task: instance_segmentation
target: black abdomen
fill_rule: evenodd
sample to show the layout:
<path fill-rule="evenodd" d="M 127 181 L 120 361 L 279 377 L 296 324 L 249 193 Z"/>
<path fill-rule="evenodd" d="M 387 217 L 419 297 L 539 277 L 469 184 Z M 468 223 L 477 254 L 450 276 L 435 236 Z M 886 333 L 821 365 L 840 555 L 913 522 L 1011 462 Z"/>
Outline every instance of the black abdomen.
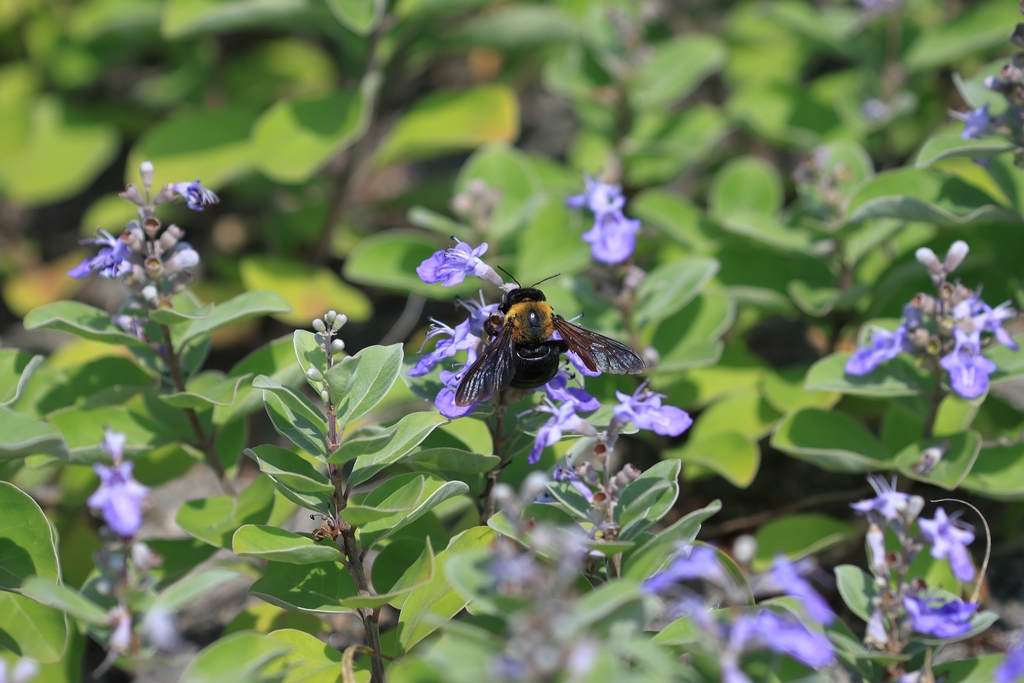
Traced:
<path fill-rule="evenodd" d="M 535 388 L 544 385 L 557 374 L 563 342 L 552 341 L 534 345 L 517 345 L 515 349 L 515 372 L 511 383 L 512 387 L 523 389 Z"/>

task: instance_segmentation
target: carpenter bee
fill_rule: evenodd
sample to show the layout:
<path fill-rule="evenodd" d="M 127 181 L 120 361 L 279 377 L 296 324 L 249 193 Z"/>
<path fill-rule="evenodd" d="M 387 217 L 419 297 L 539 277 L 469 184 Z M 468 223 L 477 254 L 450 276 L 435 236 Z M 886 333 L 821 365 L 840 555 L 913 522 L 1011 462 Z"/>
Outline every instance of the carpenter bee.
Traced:
<path fill-rule="evenodd" d="M 460 406 L 468 406 L 510 386 L 522 389 L 536 388 L 545 384 L 557 374 L 561 353 L 569 351 L 576 353 L 589 370 L 615 374 L 636 374 L 644 371 L 645 363 L 632 349 L 607 337 L 578 327 L 555 313 L 540 288 L 519 286 L 506 292 L 497 313 L 484 322 L 484 330 L 493 338 L 490 344 L 466 371 L 456 391 L 455 403 Z M 556 331 L 560 339 L 554 338 Z"/>

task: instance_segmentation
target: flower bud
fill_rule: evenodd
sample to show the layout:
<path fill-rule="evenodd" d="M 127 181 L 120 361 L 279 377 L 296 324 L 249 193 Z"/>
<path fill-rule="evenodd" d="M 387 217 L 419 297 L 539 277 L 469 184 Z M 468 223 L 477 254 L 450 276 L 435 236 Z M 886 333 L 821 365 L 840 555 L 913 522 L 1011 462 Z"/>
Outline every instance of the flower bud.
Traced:
<path fill-rule="evenodd" d="M 312 321 L 312 327 L 318 332 L 323 333 L 326 331 L 326 327 L 324 321 L 318 318 Z"/>
<path fill-rule="evenodd" d="M 492 490 L 492 496 L 497 504 L 503 507 L 514 501 L 516 496 L 513 488 L 509 485 L 505 483 L 497 483 Z"/>
<path fill-rule="evenodd" d="M 154 239 L 161 226 L 161 222 L 155 216 L 148 216 L 143 221 L 142 226 L 148 238 Z"/>
<path fill-rule="evenodd" d="M 152 280 L 159 280 L 163 273 L 163 265 L 160 259 L 154 256 L 150 256 L 144 261 L 144 266 L 147 276 Z"/>
<path fill-rule="evenodd" d="M 1006 81 L 995 76 L 991 75 L 985 78 L 983 82 L 985 88 L 992 91 L 1002 93 L 1004 94 L 1008 92 L 1010 88 L 1010 84 Z"/>
<path fill-rule="evenodd" d="M 914 330 L 920 327 L 923 322 L 923 316 L 921 310 L 911 303 L 907 303 L 903 308 L 903 315 L 907 329 L 910 330 Z"/>
<path fill-rule="evenodd" d="M 753 560 L 756 554 L 757 546 L 757 542 L 755 537 L 749 534 L 745 534 L 736 538 L 733 545 L 733 556 L 737 563 L 743 566 L 748 566 Z"/>
<path fill-rule="evenodd" d="M 157 301 L 159 297 L 159 291 L 155 285 L 146 285 L 141 291 L 143 298 L 148 302 L 153 303 Z"/>
<path fill-rule="evenodd" d="M 130 183 L 126 186 L 125 190 L 119 193 L 119 197 L 140 206 L 144 204 L 144 199 L 138 187 L 134 183 Z"/>
<path fill-rule="evenodd" d="M 143 186 L 148 190 L 152 187 L 154 176 L 154 168 L 152 163 L 148 160 L 140 163 L 140 176 Z"/>
<path fill-rule="evenodd" d="M 118 607 L 112 608 L 108 614 L 108 624 L 114 627 L 113 632 L 108 641 L 108 649 L 119 654 L 126 654 L 129 650 L 131 646 L 132 636 L 132 618 L 130 613 L 122 607 Z"/>
<path fill-rule="evenodd" d="M 131 551 L 131 555 L 133 563 L 139 571 L 147 571 L 159 567 L 163 564 L 163 557 L 152 551 L 150 547 L 145 543 L 140 541 L 132 544 Z"/>
<path fill-rule="evenodd" d="M 334 339 L 331 343 L 331 352 L 335 354 L 343 352 L 345 348 L 345 344 L 343 340 L 339 339 Z"/>
<path fill-rule="evenodd" d="M 344 314 L 338 314 L 331 323 L 331 327 L 333 331 L 338 332 L 348 321 L 348 317 Z"/>
<path fill-rule="evenodd" d="M 885 548 L 884 531 L 876 524 L 872 523 L 869 527 L 866 537 L 866 541 L 869 552 L 869 565 L 875 575 L 881 577 L 889 577 L 889 566 L 887 560 L 887 552 Z"/>
<path fill-rule="evenodd" d="M 322 402 L 326 405 L 328 405 L 330 401 L 330 392 L 326 388 L 320 391 L 320 395 Z"/>
<path fill-rule="evenodd" d="M 111 594 L 113 590 L 113 583 L 109 579 L 99 578 L 94 585 L 94 589 L 98 594 L 106 596 Z"/>
<path fill-rule="evenodd" d="M 200 260 L 199 254 L 186 243 L 179 243 L 178 248 L 171 256 L 170 261 L 173 270 L 178 271 L 190 269 L 198 265 Z"/>
<path fill-rule="evenodd" d="M 305 373 L 307 378 L 313 381 L 323 381 L 324 378 L 322 374 L 317 368 L 311 367 Z"/>
<path fill-rule="evenodd" d="M 911 301 L 911 305 L 920 311 L 924 315 L 930 317 L 935 316 L 937 310 L 936 299 L 928 294 L 922 293 L 917 293 Z"/>
<path fill-rule="evenodd" d="M 923 509 L 925 502 L 921 496 L 909 496 L 906 509 L 902 511 L 908 527 L 918 516 Z"/>
<path fill-rule="evenodd" d="M 930 248 L 922 247 L 916 250 L 915 255 L 916 260 L 927 268 L 930 273 L 934 275 L 943 275 L 942 264 L 934 252 Z"/>
<path fill-rule="evenodd" d="M 171 250 L 180 240 L 184 236 L 184 232 L 179 226 L 172 224 L 163 232 L 158 241 L 159 245 L 165 252 Z"/>
<path fill-rule="evenodd" d="M 962 263 L 969 251 L 969 246 L 962 240 L 957 240 L 948 249 L 943 265 L 944 270 L 948 274 L 954 272 L 958 266 Z"/>
<path fill-rule="evenodd" d="M 533 470 L 525 479 L 521 487 L 521 496 L 524 501 L 532 502 L 545 491 L 548 478 L 547 473 L 537 470 Z"/>
<path fill-rule="evenodd" d="M 332 309 L 327 312 L 323 317 L 324 320 L 327 324 L 331 324 L 337 316 L 337 312 Z"/>

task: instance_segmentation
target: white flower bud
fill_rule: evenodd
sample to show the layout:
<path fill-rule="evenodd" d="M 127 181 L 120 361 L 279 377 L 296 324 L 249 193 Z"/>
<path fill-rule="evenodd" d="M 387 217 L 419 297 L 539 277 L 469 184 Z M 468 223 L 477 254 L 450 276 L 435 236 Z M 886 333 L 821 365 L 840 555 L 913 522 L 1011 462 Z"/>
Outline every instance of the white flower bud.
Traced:
<path fill-rule="evenodd" d="M 171 255 L 170 264 L 174 270 L 185 270 L 196 267 L 200 261 L 199 253 L 185 243 L 180 243 L 181 248 L 177 250 Z"/>
<path fill-rule="evenodd" d="M 326 331 L 326 327 L 324 321 L 318 318 L 312 321 L 312 327 L 318 332 L 323 333 Z"/>
<path fill-rule="evenodd" d="M 757 550 L 757 542 L 755 537 L 749 534 L 745 534 L 736 538 L 732 547 L 733 556 L 737 563 L 743 566 L 749 565 L 753 560 Z"/>
<path fill-rule="evenodd" d="M 908 527 L 914 522 L 923 509 L 925 502 L 923 497 L 914 495 L 916 496 L 910 496 L 906 508 L 902 513 Z"/>
<path fill-rule="evenodd" d="M 162 609 L 154 609 L 147 613 L 143 621 L 141 628 L 143 634 L 149 642 L 161 651 L 167 652 L 175 649 L 180 642 L 180 637 L 175 620 L 172 614 Z"/>
<path fill-rule="evenodd" d="M 331 352 L 336 354 L 343 352 L 345 348 L 345 344 L 343 340 L 339 339 L 334 339 L 331 343 Z"/>
<path fill-rule="evenodd" d="M 148 302 L 156 302 L 159 297 L 159 291 L 155 285 L 147 285 L 142 289 L 141 293 L 144 299 Z"/>
<path fill-rule="evenodd" d="M 153 164 L 149 161 L 144 161 L 140 163 L 140 175 L 143 186 L 148 190 L 152 187 L 154 176 L 154 169 Z"/>
<path fill-rule="evenodd" d="M 131 555 L 133 563 L 140 571 L 147 571 L 161 566 L 163 562 L 163 558 L 159 555 L 153 552 L 147 544 L 143 542 L 134 542 L 131 548 Z"/>
<path fill-rule="evenodd" d="M 943 269 L 942 264 L 934 252 L 930 248 L 922 247 L 916 250 L 915 255 L 916 260 L 927 268 L 930 273 L 934 274 L 941 275 Z"/>
<path fill-rule="evenodd" d="M 525 479 L 521 487 L 521 496 L 524 501 L 533 502 L 546 488 L 548 477 L 545 472 L 538 470 L 533 470 Z"/>
<path fill-rule="evenodd" d="M 311 380 L 316 381 L 323 381 L 323 376 L 321 372 L 317 368 L 311 367 L 306 372 L 306 377 Z"/>
<path fill-rule="evenodd" d="M 515 491 L 511 486 L 505 483 L 497 483 L 492 490 L 492 495 L 495 501 L 501 506 L 506 506 L 515 499 Z"/>
<path fill-rule="evenodd" d="M 325 405 L 329 404 L 330 400 L 330 395 L 329 391 L 325 388 L 325 389 L 321 390 L 320 395 L 322 401 Z"/>
<path fill-rule="evenodd" d="M 124 190 L 118 194 L 121 198 L 131 202 L 139 206 L 143 205 L 145 201 L 138 187 L 133 183 L 129 183 Z"/>
<path fill-rule="evenodd" d="M 951 273 L 955 271 L 958 266 L 962 263 L 969 251 L 969 246 L 962 240 L 956 240 L 948 249 L 943 266 L 946 273 Z"/>
<path fill-rule="evenodd" d="M 338 314 L 334 319 L 331 325 L 333 331 L 337 332 L 347 323 L 348 319 L 346 315 L 342 314 Z"/>
<path fill-rule="evenodd" d="M 325 314 L 323 318 L 326 323 L 329 324 L 333 323 L 333 322 L 337 316 L 337 312 L 332 309 Z"/>

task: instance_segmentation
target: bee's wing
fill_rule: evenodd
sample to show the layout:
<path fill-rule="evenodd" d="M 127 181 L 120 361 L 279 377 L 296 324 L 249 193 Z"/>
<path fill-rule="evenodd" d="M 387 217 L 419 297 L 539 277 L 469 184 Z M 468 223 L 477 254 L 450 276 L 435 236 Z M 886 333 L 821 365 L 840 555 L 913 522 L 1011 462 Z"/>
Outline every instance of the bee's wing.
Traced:
<path fill-rule="evenodd" d="M 511 333 L 511 326 L 505 325 L 476 361 L 466 371 L 456 391 L 455 404 L 461 406 L 468 406 L 506 388 L 512 380 L 515 371 L 513 343 Z"/>
<path fill-rule="evenodd" d="M 638 374 L 646 368 L 643 360 L 630 348 L 614 340 L 594 332 L 586 330 L 570 323 L 560 316 L 554 316 L 554 326 L 568 346 L 569 350 L 577 354 L 591 371 L 599 370 L 604 373 L 617 374 Z"/>

